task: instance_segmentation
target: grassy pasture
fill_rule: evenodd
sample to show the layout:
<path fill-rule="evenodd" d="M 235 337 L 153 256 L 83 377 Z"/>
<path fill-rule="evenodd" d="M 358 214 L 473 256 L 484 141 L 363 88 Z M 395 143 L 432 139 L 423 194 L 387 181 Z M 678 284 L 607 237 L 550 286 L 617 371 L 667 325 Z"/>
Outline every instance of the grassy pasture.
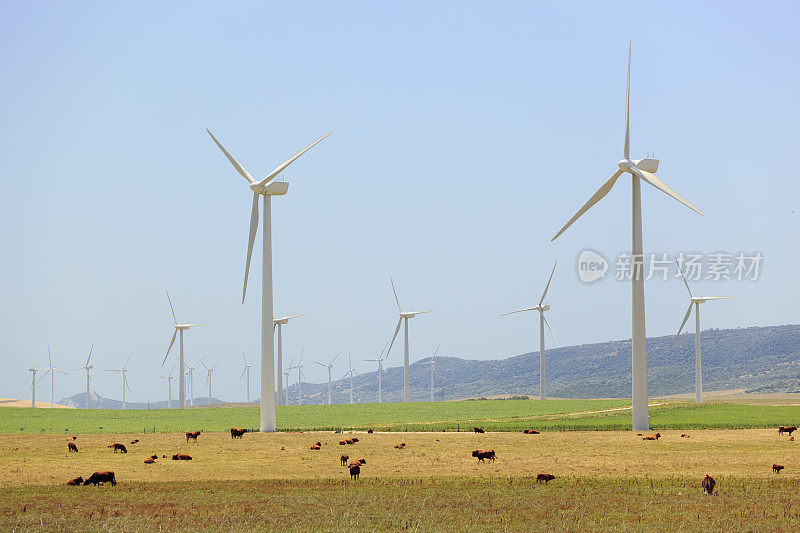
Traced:
<path fill-rule="evenodd" d="M 477 425 L 492 431 L 518 431 L 530 427 L 546 430 L 624 430 L 630 427 L 630 410 L 595 412 L 630 406 L 630 401 L 622 399 L 601 400 L 481 400 L 454 402 L 428 402 L 375 404 L 300 406 L 277 407 L 278 427 L 285 431 L 308 430 L 362 429 L 371 428 L 383 431 L 453 431 Z M 0 433 L 116 433 L 175 432 L 199 429 L 210 431 L 224 431 L 234 426 L 258 428 L 258 406 L 247 407 L 146 410 L 60 410 L 0 407 Z M 752 405 L 717 403 L 667 402 L 650 408 L 653 429 L 706 428 L 764 428 L 800 423 L 800 407 L 784 405 Z"/>

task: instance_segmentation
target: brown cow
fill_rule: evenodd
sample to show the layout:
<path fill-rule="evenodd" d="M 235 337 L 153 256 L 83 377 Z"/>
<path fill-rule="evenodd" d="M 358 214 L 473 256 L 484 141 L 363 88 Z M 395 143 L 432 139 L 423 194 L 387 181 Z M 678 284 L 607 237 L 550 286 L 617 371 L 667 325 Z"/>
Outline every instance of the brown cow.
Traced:
<path fill-rule="evenodd" d="M 496 455 L 494 450 L 475 450 L 472 452 L 472 456 L 478 458 L 479 462 L 486 462 L 483 460 L 488 459 L 494 463 Z"/>
<path fill-rule="evenodd" d="M 197 439 L 201 433 L 202 432 L 198 431 L 191 432 L 188 431 L 185 433 L 186 439 L 187 444 L 191 438 L 192 439 L 197 443 Z"/>
<path fill-rule="evenodd" d="M 96 486 L 106 482 L 110 482 L 114 487 L 117 483 L 115 477 L 114 471 L 104 471 L 102 472 L 95 472 L 87 479 L 83 482 L 83 486 L 92 484 Z"/>
<path fill-rule="evenodd" d="M 714 490 L 714 488 L 716 483 L 713 477 L 707 474 L 704 477 L 701 482 L 701 485 L 705 494 L 712 495 Z"/>
<path fill-rule="evenodd" d="M 77 436 L 72 436 L 72 440 L 75 441 L 77 438 Z"/>
<path fill-rule="evenodd" d="M 144 460 L 145 465 L 146 464 L 152 464 L 156 461 L 151 457 Z"/>
<path fill-rule="evenodd" d="M 784 466 L 776 464 L 773 464 L 772 469 L 775 474 L 779 474 L 781 470 L 785 468 Z"/>
<path fill-rule="evenodd" d="M 371 429 L 368 429 L 367 433 L 369 434 L 373 434 L 373 429 L 369 428 Z"/>
<path fill-rule="evenodd" d="M 686 434 L 681 434 L 681 438 L 690 438 L 690 435 Z"/>
<path fill-rule="evenodd" d="M 172 460 L 192 460 L 192 456 L 185 454 L 175 454 L 172 456 Z"/>
<path fill-rule="evenodd" d="M 315 444 L 310 447 L 311 450 L 319 450 L 322 448 L 319 445 Z"/>
<path fill-rule="evenodd" d="M 78 449 L 76 445 L 72 442 L 68 442 L 68 452 L 78 452 Z"/>
<path fill-rule="evenodd" d="M 650 435 L 643 437 L 643 440 L 657 440 L 661 437 L 660 432 L 653 435 Z"/>
<path fill-rule="evenodd" d="M 341 466 L 347 466 L 347 462 L 349 459 L 349 455 L 342 454 L 340 459 L 341 463 Z"/>
<path fill-rule="evenodd" d="M 345 445 L 347 444 L 346 440 L 340 440 L 339 443 L 339 445 Z"/>
<path fill-rule="evenodd" d="M 543 473 L 538 473 L 537 476 L 536 481 L 537 479 L 537 484 L 540 484 L 543 480 L 548 485 L 549 481 L 555 479 L 555 476 L 551 474 Z"/>
<path fill-rule="evenodd" d="M 358 459 L 358 461 L 361 465 L 365 465 L 366 464 L 366 460 L 364 459 Z"/>
<path fill-rule="evenodd" d="M 131 445 L 135 444 L 139 442 L 139 439 L 135 439 L 131 441 L 130 442 Z"/>
<path fill-rule="evenodd" d="M 791 436 L 792 432 L 796 431 L 798 427 L 794 426 L 779 426 L 778 431 L 779 435 L 784 433 L 784 432 L 789 434 Z"/>
<path fill-rule="evenodd" d="M 404 449 L 405 447 L 405 443 L 400 443 L 402 444 L 395 445 L 394 448 L 399 449 Z"/>
<path fill-rule="evenodd" d="M 124 452 L 122 453 L 127 453 L 127 449 L 126 449 L 125 445 L 119 443 L 115 443 L 111 445 L 106 446 L 109 448 L 113 448 L 115 454 L 119 451 Z"/>
<path fill-rule="evenodd" d="M 485 433 L 484 429 L 479 427 L 474 427 L 473 429 L 475 433 Z"/>
<path fill-rule="evenodd" d="M 67 482 L 67 485 L 72 486 L 82 485 L 84 480 L 81 476 L 79 476 Z"/>
<path fill-rule="evenodd" d="M 155 455 L 150 456 L 150 458 L 154 460 L 158 458 L 158 456 L 154 454 Z"/>
<path fill-rule="evenodd" d="M 522 431 L 525 434 L 540 434 L 540 432 L 536 430 L 532 429 L 527 429 Z"/>
<path fill-rule="evenodd" d="M 351 480 L 357 480 L 359 476 L 360 472 L 360 465 L 356 462 L 357 463 L 352 463 L 348 466 L 350 474 Z"/>
<path fill-rule="evenodd" d="M 793 441 L 796 439 L 792 436 L 790 436 L 789 440 L 792 441 Z"/>
<path fill-rule="evenodd" d="M 230 431 L 232 439 L 233 438 L 239 438 L 241 439 L 244 433 L 248 432 L 248 429 L 233 428 L 232 427 Z"/>

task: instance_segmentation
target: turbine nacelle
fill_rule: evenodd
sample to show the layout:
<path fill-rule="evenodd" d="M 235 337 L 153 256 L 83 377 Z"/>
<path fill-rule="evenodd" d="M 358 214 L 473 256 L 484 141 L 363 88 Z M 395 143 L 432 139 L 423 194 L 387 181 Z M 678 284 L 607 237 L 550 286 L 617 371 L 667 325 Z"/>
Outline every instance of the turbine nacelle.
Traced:
<path fill-rule="evenodd" d="M 412 318 L 419 314 L 429 313 L 433 311 L 412 311 L 410 312 L 403 312 L 399 313 L 399 317 L 402 318 Z"/>
<path fill-rule="evenodd" d="M 264 195 L 283 195 L 287 194 L 289 185 L 287 182 L 267 182 L 267 180 L 262 180 L 262 181 L 253 183 L 249 186 L 254 193 Z"/>
<path fill-rule="evenodd" d="M 541 306 L 539 310 L 542 312 L 548 311 L 550 310 L 550 306 L 551 305 L 547 304 L 543 306 Z"/>

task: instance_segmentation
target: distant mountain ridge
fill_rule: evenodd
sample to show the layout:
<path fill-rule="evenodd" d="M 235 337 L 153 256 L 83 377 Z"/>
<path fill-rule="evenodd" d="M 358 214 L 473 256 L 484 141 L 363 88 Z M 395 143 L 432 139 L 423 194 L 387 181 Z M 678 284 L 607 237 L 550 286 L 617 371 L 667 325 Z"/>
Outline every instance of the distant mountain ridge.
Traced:
<path fill-rule="evenodd" d="M 105 398 L 91 390 L 89 400 L 89 409 L 122 409 L 122 401 L 113 399 Z M 168 400 L 153 402 L 134 402 L 126 401 L 126 409 L 161 409 L 168 408 Z M 57 401 L 57 404 L 80 409 L 85 408 L 85 400 L 86 394 L 85 391 Z M 194 399 L 194 406 L 210 405 L 208 397 L 200 397 Z M 212 397 L 211 404 L 225 403 Z M 172 403 L 173 408 L 177 408 L 177 400 L 173 398 Z M 190 403 L 187 398 L 187 405 Z"/>

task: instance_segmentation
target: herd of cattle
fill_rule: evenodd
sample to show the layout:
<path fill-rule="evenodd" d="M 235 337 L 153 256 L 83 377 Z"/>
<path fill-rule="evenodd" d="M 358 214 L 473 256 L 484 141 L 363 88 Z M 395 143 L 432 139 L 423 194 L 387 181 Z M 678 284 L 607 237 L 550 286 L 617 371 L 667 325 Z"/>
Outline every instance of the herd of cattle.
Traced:
<path fill-rule="evenodd" d="M 111 471 L 94 472 L 88 479 L 79 476 L 67 482 L 69 486 L 86 485 L 101 485 L 107 482 L 116 485 L 115 473 Z M 351 480 L 358 480 L 362 466 L 366 465 L 366 459 L 359 459 L 351 461 L 349 455 L 343 453 L 340 458 L 341 465 L 348 468 Z M 493 463 L 496 458 L 495 450 L 477 449 L 472 451 L 472 457 L 476 458 L 480 464 L 488 460 Z M 705 494 L 712 495 L 716 484 L 715 478 L 707 474 L 701 479 L 701 486 Z M 794 441 L 793 432 L 797 430 L 797 426 L 779 426 L 778 431 L 779 436 L 785 433 L 789 434 L 789 440 Z M 231 439 L 240 438 L 250 430 L 242 428 L 230 428 Z M 548 473 L 538 473 L 536 479 L 537 483 L 548 483 L 556 477 Z M 121 443 L 113 443 L 107 446 L 115 452 L 127 453 L 127 447 Z M 201 431 L 192 431 L 185 433 L 187 444 L 191 439 L 196 443 Z M 662 435 L 658 432 L 652 435 L 645 436 L 640 433 L 636 435 L 647 441 L 658 441 Z M 77 436 L 73 436 L 68 442 L 68 452 L 79 452 L 76 444 Z M 357 437 L 339 440 L 339 445 L 354 445 L 360 441 Z M 192 456 L 185 454 L 172 454 L 172 460 L 192 460 Z M 776 475 L 786 467 L 773 463 L 772 470 Z M 318 441 L 310 446 L 310 450 L 314 451 L 321 450 L 322 442 Z M 154 454 L 146 459 L 143 463 L 152 464 L 158 459 L 158 455 Z M 536 429 L 526 429 L 522 432 L 529 435 L 540 434 Z M 474 426 L 473 431 L 481 434 L 485 433 L 484 428 Z M 394 445 L 395 449 L 403 450 L 406 446 L 405 442 Z M 139 444 L 139 439 L 130 440 L 131 445 Z M 689 434 L 681 434 L 681 438 L 690 438 Z M 370 429 L 366 432 L 371 435 L 374 431 Z M 166 454 L 161 456 L 166 459 Z"/>

